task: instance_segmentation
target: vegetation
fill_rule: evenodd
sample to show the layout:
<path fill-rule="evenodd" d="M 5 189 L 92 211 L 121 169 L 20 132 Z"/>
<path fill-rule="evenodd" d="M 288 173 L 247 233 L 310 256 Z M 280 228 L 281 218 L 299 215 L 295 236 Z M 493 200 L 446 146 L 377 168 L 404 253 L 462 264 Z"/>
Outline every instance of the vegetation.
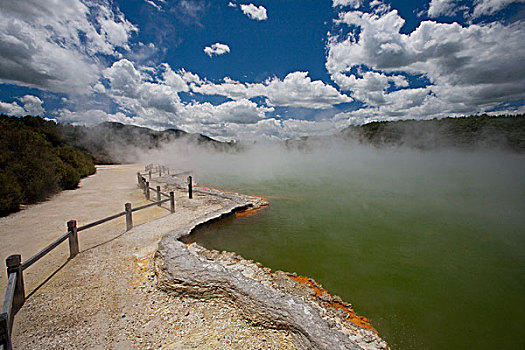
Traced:
<path fill-rule="evenodd" d="M 389 122 L 374 122 L 359 126 L 352 126 L 342 131 L 341 135 L 347 139 L 357 139 L 362 143 L 371 144 L 379 147 L 400 146 L 406 146 L 421 149 L 454 148 L 469 149 L 469 150 L 478 148 L 498 150 L 507 150 L 525 153 L 525 114 L 510 116 L 492 116 L 484 115 L 456 118 L 448 118 L 428 120 L 409 120 Z"/>
<path fill-rule="evenodd" d="M 44 200 L 49 196 L 63 189 L 73 189 L 77 187 L 81 178 L 96 173 L 92 157 L 87 153 L 67 144 L 62 137 L 61 126 L 52 121 L 48 121 L 38 117 L 29 117 L 17 118 L 0 115 L 0 216 L 6 215 L 19 209 L 20 204 L 29 204 Z"/>

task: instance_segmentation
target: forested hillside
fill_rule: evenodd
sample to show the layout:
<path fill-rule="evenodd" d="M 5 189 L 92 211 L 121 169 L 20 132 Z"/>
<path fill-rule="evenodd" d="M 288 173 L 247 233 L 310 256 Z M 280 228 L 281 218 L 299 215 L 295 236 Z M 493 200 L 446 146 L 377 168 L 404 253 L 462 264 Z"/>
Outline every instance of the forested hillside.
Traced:
<path fill-rule="evenodd" d="M 375 145 L 379 147 L 404 146 L 421 149 L 456 148 L 469 150 L 483 148 L 483 149 L 506 150 L 525 153 L 525 115 L 503 116 L 495 116 L 481 115 L 467 117 L 426 120 L 410 120 L 386 122 L 374 122 L 358 126 L 351 126 L 341 132 L 342 136 L 347 139 L 357 139 L 362 143 Z"/>
<path fill-rule="evenodd" d="M 93 127 L 75 126 L 68 124 L 60 124 L 62 135 L 67 142 L 79 148 L 90 152 L 94 158 L 97 164 L 108 164 L 132 162 L 136 162 L 140 156 L 149 150 L 158 149 L 175 141 L 182 141 L 186 144 L 214 150 L 225 151 L 237 149 L 236 143 L 228 143 L 220 142 L 201 134 L 191 134 L 179 129 L 167 129 L 162 131 L 158 131 L 143 127 L 132 125 L 127 125 L 115 122 L 105 122 Z"/>
<path fill-rule="evenodd" d="M 17 118 L 0 115 L 0 217 L 19 210 L 20 204 L 28 204 L 41 201 L 63 189 L 73 189 L 77 187 L 81 178 L 95 173 L 95 167 L 91 156 L 86 152 L 80 150 L 66 143 L 61 135 L 60 126 L 52 121 L 47 121 L 38 117 L 29 117 Z"/>

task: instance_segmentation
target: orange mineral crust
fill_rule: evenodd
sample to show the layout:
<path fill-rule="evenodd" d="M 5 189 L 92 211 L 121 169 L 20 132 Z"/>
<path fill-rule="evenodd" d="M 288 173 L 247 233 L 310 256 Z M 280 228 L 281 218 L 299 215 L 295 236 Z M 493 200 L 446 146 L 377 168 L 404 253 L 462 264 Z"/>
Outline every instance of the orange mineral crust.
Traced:
<path fill-rule="evenodd" d="M 338 310 L 342 310 L 347 313 L 347 320 L 357 326 L 360 327 L 372 330 L 377 333 L 377 331 L 370 323 L 369 319 L 363 316 L 357 316 L 351 305 L 337 300 L 338 298 L 330 298 L 330 302 L 323 301 L 323 304 L 334 309 Z M 316 298 L 320 297 L 323 293 L 327 293 L 329 297 L 330 295 L 326 289 L 325 289 L 319 284 L 316 281 L 305 276 L 293 275 L 289 274 L 288 276 L 292 279 L 302 284 L 306 284 L 315 291 L 315 296 Z"/>
<path fill-rule="evenodd" d="M 265 208 L 269 204 L 264 204 L 257 208 L 248 209 L 240 212 L 235 213 L 235 216 L 238 217 L 242 217 L 252 215 Z"/>

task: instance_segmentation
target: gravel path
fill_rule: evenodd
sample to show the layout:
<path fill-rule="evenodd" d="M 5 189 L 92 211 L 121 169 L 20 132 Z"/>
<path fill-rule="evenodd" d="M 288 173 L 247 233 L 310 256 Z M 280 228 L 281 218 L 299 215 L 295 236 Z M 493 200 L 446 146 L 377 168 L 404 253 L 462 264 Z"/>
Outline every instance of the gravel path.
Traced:
<path fill-rule="evenodd" d="M 293 349 L 293 335 L 286 331 L 266 328 L 248 323 L 235 306 L 221 300 L 203 300 L 170 294 L 157 288 L 153 260 L 153 256 L 161 237 L 180 225 L 187 225 L 200 217 L 229 205 L 228 200 L 197 193 L 190 202 L 184 190 L 176 190 L 177 212 L 171 215 L 167 209 L 157 207 L 134 213 L 134 228 L 126 233 L 124 220 L 116 220 L 78 234 L 82 252 L 75 258 L 68 261 L 67 244 L 28 269 L 25 274 L 26 293 L 30 295 L 24 306 L 16 316 L 14 330 L 14 346 L 18 349 L 68 348 L 119 349 L 137 348 L 142 349 L 210 349 Z M 75 218 L 81 225 L 123 210 L 123 204 L 130 201 L 134 207 L 146 203 L 135 181 L 138 167 L 132 166 L 99 167 L 98 174 L 82 181 L 79 189 L 62 193 L 43 203 L 31 206 L 0 221 L 1 257 L 17 252 L 26 259 L 64 232 L 65 222 Z M 1 286 L 3 291 L 7 279 L 2 275 Z M 37 288 L 50 275 L 49 281 Z"/>

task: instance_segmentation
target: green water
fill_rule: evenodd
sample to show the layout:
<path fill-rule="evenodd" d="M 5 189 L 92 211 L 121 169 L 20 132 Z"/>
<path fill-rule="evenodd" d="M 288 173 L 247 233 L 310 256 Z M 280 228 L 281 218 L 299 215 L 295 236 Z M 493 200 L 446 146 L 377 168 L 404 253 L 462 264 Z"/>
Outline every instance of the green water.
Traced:
<path fill-rule="evenodd" d="M 523 156 L 496 154 L 393 152 L 377 152 L 361 156 L 353 155 L 298 157 L 276 161 L 262 159 L 242 169 L 239 159 L 223 159 L 233 165 L 214 172 L 207 168 L 195 176 L 202 182 L 228 189 L 267 197 L 272 205 L 254 215 L 227 219 L 195 232 L 194 240 L 211 249 L 234 251 L 246 258 L 256 260 L 273 269 L 292 271 L 314 278 L 332 293 L 353 304 L 358 314 L 367 316 L 393 349 L 525 349 L 525 160 Z"/>

